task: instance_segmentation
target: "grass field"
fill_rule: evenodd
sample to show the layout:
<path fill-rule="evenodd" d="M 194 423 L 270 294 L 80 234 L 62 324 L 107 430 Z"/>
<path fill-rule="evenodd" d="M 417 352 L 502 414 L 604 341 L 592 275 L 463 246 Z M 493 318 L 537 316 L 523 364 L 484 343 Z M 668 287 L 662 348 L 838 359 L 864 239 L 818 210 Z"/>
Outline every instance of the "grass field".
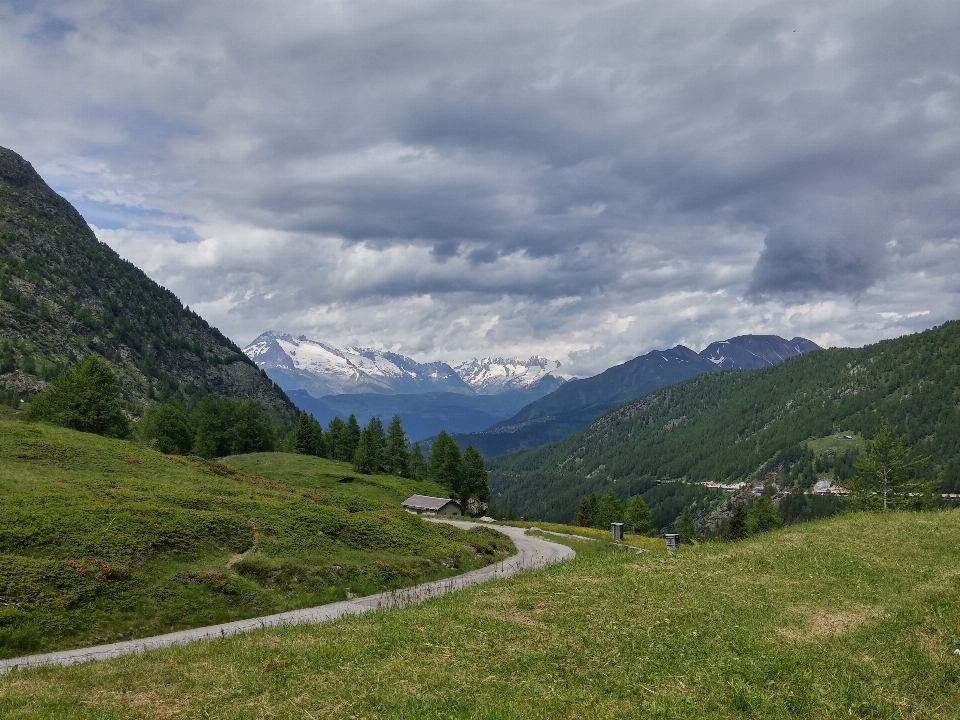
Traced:
<path fill-rule="evenodd" d="M 344 599 L 348 592 L 361 595 L 452 575 L 505 557 L 514 549 L 506 537 L 486 529 L 468 531 L 424 522 L 399 508 L 399 502 L 413 492 L 439 494 L 439 486 L 390 476 L 364 476 L 346 484 L 338 480 L 354 473 L 348 464 L 278 453 L 243 456 L 218 462 L 168 457 L 132 443 L 42 425 L 0 420 L 0 656 L 4 657 L 146 636 Z"/>
<path fill-rule="evenodd" d="M 830 450 L 841 453 L 851 450 L 862 451 L 865 449 L 865 438 L 861 435 L 848 432 L 840 432 L 829 436 L 807 440 L 806 445 L 810 451 L 819 456 Z M 849 435 L 850 439 L 845 438 Z"/>
<path fill-rule="evenodd" d="M 575 543 L 578 559 L 439 598 L 418 606 L 321 625 L 280 628 L 102 663 L 12 673 L 0 679 L 0 716 L 7 718 L 375 718 L 950 718 L 960 716 L 960 630 L 960 511 L 925 514 L 855 515 L 808 523 L 735 544 L 705 544 L 676 551 L 615 551 L 609 543 Z"/>

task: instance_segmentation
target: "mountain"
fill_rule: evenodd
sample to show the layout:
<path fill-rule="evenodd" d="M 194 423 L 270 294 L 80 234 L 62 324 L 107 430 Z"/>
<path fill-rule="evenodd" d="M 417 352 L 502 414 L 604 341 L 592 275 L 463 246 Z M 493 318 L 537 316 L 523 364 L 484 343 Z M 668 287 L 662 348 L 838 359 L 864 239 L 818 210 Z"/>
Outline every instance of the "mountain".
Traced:
<path fill-rule="evenodd" d="M 29 163 L 9 149 L 0 148 L 0 375 L 0 391 L 26 398 L 40 391 L 55 374 L 78 358 L 91 353 L 104 357 L 116 371 L 125 398 L 135 409 L 149 398 L 162 398 L 176 393 L 189 398 L 210 393 L 242 399 L 254 398 L 278 420 L 293 421 L 296 410 L 282 392 L 225 336 L 183 305 L 173 293 L 163 288 L 98 240 L 78 212 L 44 182 Z"/>
<path fill-rule="evenodd" d="M 342 349 L 301 336 L 297 338 L 285 333 L 266 331 L 243 349 L 246 355 L 288 392 L 303 390 L 316 398 L 332 395 L 366 393 L 392 394 L 453 393 L 491 395 L 513 390 L 529 391 L 530 401 L 550 392 L 563 383 L 563 379 L 550 373 L 561 365 L 535 356 L 528 360 L 493 358 L 466 361 L 454 368 L 443 362 L 420 363 L 408 357 L 391 352 L 353 347 Z"/>
<path fill-rule="evenodd" d="M 355 415 L 362 426 L 376 415 L 386 425 L 395 413 L 400 416 L 408 438 L 413 441 L 433 437 L 442 430 L 453 433 L 478 431 L 507 418 L 537 397 L 535 388 L 509 390 L 493 395 L 469 395 L 461 393 L 433 393 L 384 395 L 371 393 L 330 395 L 315 399 L 304 390 L 295 390 L 289 395 L 297 406 L 314 415 L 324 426 L 334 417 L 346 418 L 351 414 Z"/>
<path fill-rule="evenodd" d="M 928 331 L 856 349 L 840 348 L 802 354 L 779 364 L 747 372 L 709 373 L 648 393 L 597 418 L 586 427 L 553 444 L 489 460 L 490 484 L 498 507 L 549 520 L 571 520 L 579 496 L 612 488 L 623 495 L 640 492 L 651 502 L 663 502 L 668 495 L 694 496 L 703 489 L 690 483 L 706 481 L 757 481 L 779 472 L 779 484 L 812 483 L 818 473 L 843 460 L 843 456 L 820 457 L 818 467 L 805 441 L 845 433 L 871 435 L 883 420 L 897 425 L 918 452 L 932 457 L 931 474 L 943 476 L 942 493 L 960 490 L 960 322 L 954 321 Z"/>
<path fill-rule="evenodd" d="M 302 336 L 295 338 L 288 334 L 270 331 L 262 334 L 242 351 L 289 393 L 301 389 L 318 398 L 326 395 L 356 393 L 404 394 L 430 392 L 450 392 L 473 393 L 471 389 L 450 366 L 443 362 L 419 363 L 409 358 L 395 353 L 359 348 L 340 349 Z"/>
<path fill-rule="evenodd" d="M 510 390 L 519 390 L 531 388 L 539 388 L 541 396 L 552 391 L 565 382 L 561 377 L 551 374 L 562 365 L 557 361 L 552 361 L 535 356 L 527 360 L 495 358 L 474 359 L 463 362 L 455 367 L 456 373 L 479 395 L 488 395 L 497 394 Z"/>
<path fill-rule="evenodd" d="M 790 357 L 820 349 L 815 343 L 800 337 L 788 341 L 772 335 L 745 335 L 712 344 L 699 353 L 681 345 L 668 350 L 650 352 L 589 378 L 568 381 L 551 393 L 523 408 L 514 416 L 479 433 L 462 433 L 454 436 L 461 446 L 472 444 L 487 457 L 525 450 L 557 440 L 579 429 L 610 408 L 658 388 L 712 371 L 734 369 L 755 369 L 772 365 Z"/>

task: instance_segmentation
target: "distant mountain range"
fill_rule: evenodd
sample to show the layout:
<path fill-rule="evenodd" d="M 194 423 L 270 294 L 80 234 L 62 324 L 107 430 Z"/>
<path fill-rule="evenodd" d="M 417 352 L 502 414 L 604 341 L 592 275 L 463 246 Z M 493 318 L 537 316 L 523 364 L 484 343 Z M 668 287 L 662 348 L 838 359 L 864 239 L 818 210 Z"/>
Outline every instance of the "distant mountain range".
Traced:
<path fill-rule="evenodd" d="M 470 432 L 483 429 L 508 418 L 524 406 L 561 386 L 565 378 L 555 374 L 561 363 L 537 357 L 528 360 L 496 358 L 472 359 L 454 367 L 441 361 L 421 363 L 397 353 L 356 347 L 340 348 L 301 336 L 268 330 L 243 349 L 246 355 L 286 392 L 297 406 L 311 413 L 324 425 L 336 416 L 345 418 L 354 413 L 362 425 L 375 416 L 387 421 L 395 414 L 399 414 L 409 437 L 414 440 L 428 438 L 443 430 L 451 432 Z"/>
<path fill-rule="evenodd" d="M 708 372 L 720 370 L 750 370 L 774 365 L 787 358 L 821 349 L 814 342 L 798 337 L 788 340 L 772 335 L 745 335 L 713 343 L 699 353 L 681 345 L 668 350 L 650 352 L 589 378 L 571 380 L 547 395 L 531 403 L 509 418 L 481 432 L 455 434 L 455 439 L 463 446 L 472 444 L 488 457 L 525 450 L 558 440 L 583 427 L 610 408 L 657 389 Z"/>
<path fill-rule="evenodd" d="M 529 390 L 536 388 L 539 397 L 553 390 L 565 381 L 552 373 L 560 367 L 559 362 L 533 357 L 528 360 L 495 358 L 473 359 L 460 364 L 455 368 L 442 361 L 423 363 L 393 352 L 353 347 L 343 349 L 302 336 L 295 338 L 286 332 L 266 331 L 243 349 L 247 356 L 288 392 L 303 390 L 316 398 L 332 395 L 364 393 L 387 394 L 453 393 L 491 395 L 513 390 Z"/>
<path fill-rule="evenodd" d="M 117 373 L 124 398 L 136 415 L 147 400 L 161 400 L 172 395 L 191 402 L 208 393 L 240 399 L 255 399 L 283 424 L 296 422 L 296 410 L 284 393 L 261 372 L 235 344 L 146 275 L 99 240 L 75 208 L 54 192 L 24 159 L 11 150 L 0 148 L 0 392 L 26 400 L 44 388 L 48 380 L 77 359 L 92 353 L 105 359 Z"/>
<path fill-rule="evenodd" d="M 960 382 L 960 322 L 953 321 L 931 330 L 859 348 L 834 348 L 797 357 L 779 365 L 750 372 L 709 373 L 651 392 L 610 411 L 560 441 L 515 455 L 498 456 L 488 463 L 495 505 L 538 519 L 570 521 L 581 496 L 613 490 L 623 497 L 640 492 L 651 507 L 657 528 L 673 522 L 682 508 L 708 493 L 699 482 L 763 481 L 769 472 L 778 473 L 781 488 L 794 483 L 812 485 L 819 472 L 807 440 L 847 433 L 871 436 L 882 422 L 893 423 L 920 455 L 930 456 L 929 478 L 942 478 L 938 492 L 955 493 L 960 489 Z M 757 353 L 756 339 L 734 339 L 729 344 Z M 799 352 L 811 346 L 794 340 L 788 344 Z M 717 359 L 712 346 L 699 355 Z M 820 462 L 836 461 L 840 455 L 824 455 Z M 586 384 L 590 381 L 578 381 L 563 388 Z M 736 356 L 728 347 L 722 356 Z"/>

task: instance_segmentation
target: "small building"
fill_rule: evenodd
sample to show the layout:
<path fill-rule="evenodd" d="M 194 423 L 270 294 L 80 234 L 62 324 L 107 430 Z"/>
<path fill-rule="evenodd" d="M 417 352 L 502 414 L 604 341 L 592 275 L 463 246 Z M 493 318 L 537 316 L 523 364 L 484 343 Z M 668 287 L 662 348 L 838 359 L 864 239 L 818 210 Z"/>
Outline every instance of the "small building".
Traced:
<path fill-rule="evenodd" d="M 827 479 L 821 479 L 816 481 L 813 489 L 813 493 L 818 495 L 831 494 L 832 490 L 832 482 Z"/>
<path fill-rule="evenodd" d="M 458 502 L 449 498 L 441 498 L 419 495 L 413 495 L 400 505 L 409 512 L 417 514 L 459 515 L 461 514 L 461 509 Z"/>

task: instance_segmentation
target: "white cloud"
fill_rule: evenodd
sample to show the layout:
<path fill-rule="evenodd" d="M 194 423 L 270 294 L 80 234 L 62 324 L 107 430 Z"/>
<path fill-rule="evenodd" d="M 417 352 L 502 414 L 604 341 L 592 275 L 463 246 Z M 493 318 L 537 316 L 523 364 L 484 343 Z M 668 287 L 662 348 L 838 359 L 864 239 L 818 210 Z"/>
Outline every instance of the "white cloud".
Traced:
<path fill-rule="evenodd" d="M 457 359 L 486 354 L 556 357 L 572 372 L 589 374 L 648 350 L 684 342 L 697 350 L 715 340 L 746 332 L 803 335 L 825 345 L 863 344 L 957 318 L 960 251 L 959 173 L 960 9 L 949 5 L 750 2 L 624 3 L 273 2 L 126 4 L 75 0 L 0 6 L 0 143 L 21 153 L 94 224 L 100 237 L 240 343 L 271 327 L 342 343 L 388 347 L 425 359 Z"/>

